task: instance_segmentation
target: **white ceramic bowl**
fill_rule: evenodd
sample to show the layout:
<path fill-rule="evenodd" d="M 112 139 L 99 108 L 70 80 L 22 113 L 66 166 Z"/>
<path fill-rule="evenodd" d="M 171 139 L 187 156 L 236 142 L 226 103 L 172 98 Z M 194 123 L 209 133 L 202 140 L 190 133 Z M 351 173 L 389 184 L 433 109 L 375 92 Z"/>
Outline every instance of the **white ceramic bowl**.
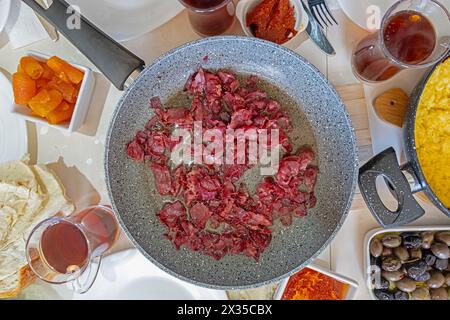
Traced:
<path fill-rule="evenodd" d="M 390 233 L 416 232 L 431 231 L 450 231 L 450 226 L 406 226 L 402 227 L 387 229 L 379 228 L 371 230 L 366 234 L 364 242 L 364 267 L 365 273 L 366 285 L 369 291 L 370 297 L 374 300 L 379 300 L 374 296 L 371 280 L 370 255 L 369 246 L 372 239 L 383 234 Z"/>
<path fill-rule="evenodd" d="M 289 0 L 294 7 L 294 14 L 296 19 L 295 30 L 297 30 L 297 34 L 291 39 L 282 45 L 292 50 L 296 49 L 300 46 L 304 39 L 300 35 L 306 28 L 308 24 L 309 20 L 307 15 L 304 11 L 300 0 Z M 263 0 L 240 0 L 237 5 L 236 10 L 236 16 L 240 23 L 245 34 L 250 37 L 255 37 L 249 27 L 247 27 L 246 20 L 247 13 L 254 9 Z"/>
<path fill-rule="evenodd" d="M 78 130 L 84 123 L 90 104 L 95 84 L 95 78 L 92 70 L 84 66 L 72 63 L 66 60 L 68 62 L 73 66 L 84 72 L 84 76 L 74 110 L 71 121 L 67 123 L 56 125 L 51 125 L 44 119 L 32 115 L 31 110 L 25 105 L 13 104 L 10 110 L 12 113 L 29 121 L 37 123 L 71 133 Z M 39 60 L 44 61 L 48 60 L 51 56 L 33 51 L 28 51 L 26 56 L 31 56 Z"/>
<path fill-rule="evenodd" d="M 322 267 L 316 264 L 312 264 L 307 266 L 307 268 L 314 270 L 332 278 L 333 278 L 342 283 L 349 285 L 349 289 L 346 295 L 344 300 L 352 300 L 354 297 L 358 288 L 358 284 L 357 282 L 346 277 L 338 274 L 332 271 Z M 274 300 L 281 300 L 282 297 L 288 283 L 290 276 L 280 282 L 279 286 L 276 291 L 274 295 Z"/>

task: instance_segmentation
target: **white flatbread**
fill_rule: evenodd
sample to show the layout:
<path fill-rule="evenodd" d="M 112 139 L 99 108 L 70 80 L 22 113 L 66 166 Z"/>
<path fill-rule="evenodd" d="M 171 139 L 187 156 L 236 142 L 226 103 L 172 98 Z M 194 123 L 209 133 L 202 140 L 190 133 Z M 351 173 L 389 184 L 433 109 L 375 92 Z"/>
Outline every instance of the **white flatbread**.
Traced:
<path fill-rule="evenodd" d="M 18 294 L 22 288 L 30 280 L 25 252 L 26 240 L 34 227 L 40 222 L 57 214 L 70 215 L 75 209 L 73 204 L 65 195 L 64 188 L 54 173 L 45 166 L 40 165 L 30 166 L 25 162 L 17 161 L 0 166 L 0 298 L 14 296 Z"/>

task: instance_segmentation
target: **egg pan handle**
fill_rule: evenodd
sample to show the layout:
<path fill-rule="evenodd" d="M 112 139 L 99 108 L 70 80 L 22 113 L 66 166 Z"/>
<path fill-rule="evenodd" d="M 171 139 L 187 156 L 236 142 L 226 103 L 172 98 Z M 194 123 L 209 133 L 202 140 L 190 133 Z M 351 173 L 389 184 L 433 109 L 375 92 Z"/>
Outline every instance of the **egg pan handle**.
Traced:
<path fill-rule="evenodd" d="M 360 168 L 358 180 L 361 193 L 371 212 L 379 223 L 384 227 L 394 227 L 407 224 L 419 218 L 425 213 L 424 210 L 413 197 L 413 192 L 409 183 L 398 163 L 394 149 L 391 147 L 377 155 Z M 392 211 L 386 207 L 379 195 L 376 184 L 376 179 L 380 176 L 384 177 L 398 202 L 398 206 L 396 211 Z"/>

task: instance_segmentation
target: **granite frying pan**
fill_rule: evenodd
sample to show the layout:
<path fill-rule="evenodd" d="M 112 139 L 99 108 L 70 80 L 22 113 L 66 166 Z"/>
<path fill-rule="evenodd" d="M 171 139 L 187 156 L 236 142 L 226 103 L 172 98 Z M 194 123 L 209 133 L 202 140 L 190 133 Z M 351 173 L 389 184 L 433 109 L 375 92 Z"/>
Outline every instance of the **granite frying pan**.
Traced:
<path fill-rule="evenodd" d="M 111 121 L 105 148 L 105 164 L 106 180 L 112 205 L 125 232 L 141 252 L 154 263 L 171 274 L 192 283 L 213 288 L 230 289 L 254 287 L 280 279 L 293 273 L 308 264 L 321 253 L 334 237 L 344 222 L 350 207 L 356 184 L 358 168 L 355 137 L 351 122 L 341 99 L 322 74 L 302 57 L 291 51 L 275 44 L 253 38 L 237 37 L 213 37 L 186 44 L 167 53 L 144 69 L 142 61 L 124 48 L 104 35 L 83 18 L 80 30 L 67 30 L 65 22 L 66 2 L 54 0 L 49 10 L 43 10 L 31 0 L 23 0 L 48 19 L 91 60 L 121 90 L 128 79 L 130 85 L 119 102 Z M 278 97 L 289 113 L 299 134 L 299 143 L 314 146 L 320 171 L 316 188 L 317 205 L 303 218 L 296 219 L 292 226 L 275 228 L 272 242 L 258 262 L 242 255 L 227 256 L 219 261 L 198 253 L 191 252 L 184 248 L 178 251 L 173 246 L 163 235 L 165 229 L 155 216 L 163 204 L 163 199 L 156 193 L 151 173 L 145 165 L 132 162 L 126 155 L 125 146 L 152 115 L 153 111 L 148 106 L 149 99 L 157 95 L 164 101 L 182 89 L 187 79 L 200 66 L 207 69 L 230 69 L 241 75 L 255 75 L 277 89 Z M 132 84 L 129 77 L 133 72 L 139 74 Z"/>

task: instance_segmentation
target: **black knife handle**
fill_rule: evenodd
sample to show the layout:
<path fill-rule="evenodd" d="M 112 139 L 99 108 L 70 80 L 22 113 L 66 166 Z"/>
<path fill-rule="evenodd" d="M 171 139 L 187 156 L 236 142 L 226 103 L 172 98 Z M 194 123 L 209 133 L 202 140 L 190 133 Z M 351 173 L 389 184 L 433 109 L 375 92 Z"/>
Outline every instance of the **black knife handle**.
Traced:
<path fill-rule="evenodd" d="M 50 7 L 46 10 L 33 0 L 21 0 L 36 12 L 47 20 L 91 61 L 119 90 L 123 90 L 125 83 L 132 73 L 137 70 L 140 71 L 144 68 L 145 62 L 96 27 L 79 13 L 79 28 L 70 28 L 68 23 L 74 18 L 74 11 L 68 10 L 69 4 L 63 0 L 54 0 Z"/>

